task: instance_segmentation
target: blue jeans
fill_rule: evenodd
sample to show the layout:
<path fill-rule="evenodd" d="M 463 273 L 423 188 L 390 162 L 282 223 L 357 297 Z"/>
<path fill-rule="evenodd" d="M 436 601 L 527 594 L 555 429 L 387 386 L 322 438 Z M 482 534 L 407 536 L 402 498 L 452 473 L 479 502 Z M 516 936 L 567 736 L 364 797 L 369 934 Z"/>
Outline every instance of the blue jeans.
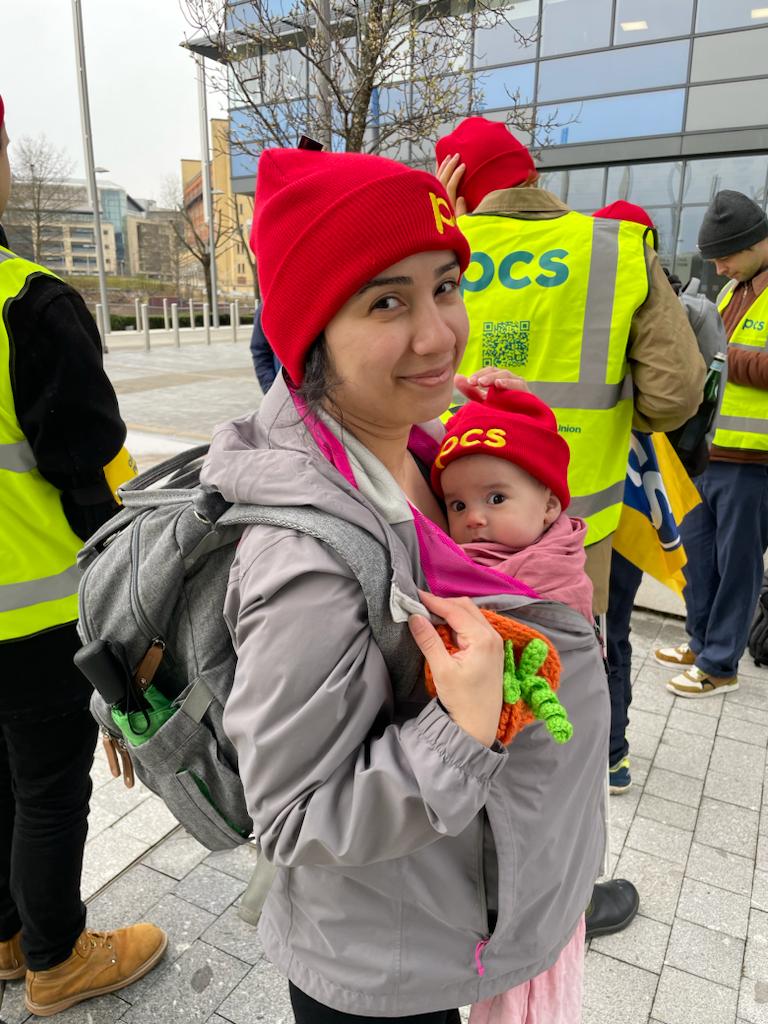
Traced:
<path fill-rule="evenodd" d="M 609 765 L 615 765 L 629 753 L 626 732 L 629 721 L 628 710 L 632 701 L 630 623 L 635 597 L 642 581 L 643 571 L 614 550 L 611 559 L 608 611 L 606 615 L 606 656 L 608 664 L 608 679 L 611 707 L 611 719 L 609 757 Z"/>
<path fill-rule="evenodd" d="M 687 555 L 685 599 L 687 612 L 686 627 L 691 648 L 696 655 L 696 665 L 703 673 L 722 678 L 735 676 L 746 646 L 763 574 L 763 557 L 768 545 L 768 465 L 711 462 L 707 470 L 694 480 L 703 502 L 690 512 L 681 526 L 681 534 Z"/>

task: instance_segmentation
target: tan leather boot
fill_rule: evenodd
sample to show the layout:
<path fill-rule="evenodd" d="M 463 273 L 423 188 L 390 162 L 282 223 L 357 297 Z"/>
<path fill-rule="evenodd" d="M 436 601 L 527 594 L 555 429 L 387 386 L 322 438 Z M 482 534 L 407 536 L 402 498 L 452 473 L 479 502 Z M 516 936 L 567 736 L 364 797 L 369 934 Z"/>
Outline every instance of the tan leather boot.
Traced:
<path fill-rule="evenodd" d="M 25 975 L 27 969 L 24 955 L 21 949 L 21 930 L 9 940 L 0 941 L 0 980 L 13 980 L 21 978 Z"/>
<path fill-rule="evenodd" d="M 148 973 L 161 958 L 167 946 L 168 938 L 163 930 L 151 924 L 141 923 L 112 932 L 84 931 L 78 939 L 70 958 L 48 970 L 27 972 L 25 1002 L 28 1010 L 39 1016 L 51 1016 L 84 1000 L 124 988 Z"/>

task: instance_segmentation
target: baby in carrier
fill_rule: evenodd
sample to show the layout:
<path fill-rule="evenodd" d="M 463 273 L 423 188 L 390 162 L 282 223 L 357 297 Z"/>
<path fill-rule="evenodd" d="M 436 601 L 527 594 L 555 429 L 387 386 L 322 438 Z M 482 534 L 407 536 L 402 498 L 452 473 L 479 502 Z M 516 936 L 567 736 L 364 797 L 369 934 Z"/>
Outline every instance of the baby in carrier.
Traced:
<path fill-rule="evenodd" d="M 491 388 L 484 401 L 469 401 L 448 422 L 445 436 L 431 470 L 432 489 L 445 500 L 450 536 L 474 562 L 516 578 L 547 599 L 564 603 L 592 622 L 592 585 L 585 571 L 585 523 L 564 513 L 570 501 L 567 479 L 569 450 L 550 408 L 531 393 Z M 514 636 L 514 643 L 508 642 L 510 658 L 505 660 L 505 695 L 497 739 L 508 744 L 523 727 L 537 718 L 544 719 L 555 742 L 567 742 L 573 730 L 555 694 L 559 677 L 559 661 L 551 646 L 545 651 L 538 633 L 511 620 L 485 612 L 502 634 Z M 581 1019 L 581 989 L 584 927 L 583 920 L 553 966 L 542 974 L 502 994 L 473 1005 L 470 1024 L 516 1024 L 535 1019 L 560 1024 Z M 535 681 L 533 695 L 508 690 L 507 669 L 510 662 L 512 671 Z M 451 644 L 447 631 L 441 630 L 444 642 Z"/>
<path fill-rule="evenodd" d="M 565 603 L 592 621 L 592 585 L 585 572 L 585 523 L 564 513 L 570 501 L 567 480 L 569 445 L 559 434 L 555 416 L 547 405 L 529 392 L 491 389 L 483 402 L 469 401 L 448 421 L 446 433 L 431 472 L 432 489 L 445 500 L 450 536 L 474 562 L 515 577 L 536 591 L 541 597 Z"/>

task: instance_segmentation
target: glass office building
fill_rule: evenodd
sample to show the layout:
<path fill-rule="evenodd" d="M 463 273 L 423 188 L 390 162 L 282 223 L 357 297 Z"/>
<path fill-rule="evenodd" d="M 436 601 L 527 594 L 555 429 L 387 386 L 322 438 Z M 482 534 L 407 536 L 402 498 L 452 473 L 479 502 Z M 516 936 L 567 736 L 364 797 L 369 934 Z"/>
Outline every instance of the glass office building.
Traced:
<path fill-rule="evenodd" d="M 510 112 L 512 97 L 532 115 L 533 133 L 524 139 L 533 145 L 544 184 L 576 210 L 590 212 L 618 198 L 645 206 L 659 228 L 661 261 L 683 279 L 698 275 L 711 295 L 720 287 L 711 265 L 702 263 L 695 246 L 702 215 L 715 192 L 724 187 L 744 192 L 765 208 L 768 177 L 768 0 L 522 0 L 506 4 L 511 22 L 526 36 L 523 43 L 511 26 L 484 30 L 481 17 L 467 34 L 466 61 L 457 72 L 474 75 L 478 86 L 474 111 L 502 121 Z M 233 152 L 233 182 L 238 190 L 251 191 L 255 169 L 255 157 Z M 231 110 L 233 133 L 242 133 L 248 122 L 247 112 Z M 425 156 L 412 149 L 400 156 L 417 164 Z M 469 112 L 457 110 L 457 120 Z"/>

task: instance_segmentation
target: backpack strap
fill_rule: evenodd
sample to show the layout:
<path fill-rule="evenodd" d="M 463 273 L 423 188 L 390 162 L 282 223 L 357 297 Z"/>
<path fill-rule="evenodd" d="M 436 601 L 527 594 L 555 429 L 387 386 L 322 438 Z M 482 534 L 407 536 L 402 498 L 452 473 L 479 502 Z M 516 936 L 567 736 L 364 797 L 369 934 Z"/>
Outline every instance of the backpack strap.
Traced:
<path fill-rule="evenodd" d="M 412 638 L 406 623 L 395 623 L 390 610 L 390 595 L 393 573 L 389 551 L 367 531 L 336 516 L 308 507 L 278 507 L 254 505 L 233 505 L 219 517 L 216 523 L 217 528 L 233 525 L 273 525 L 311 536 L 330 547 L 355 575 L 365 598 L 371 630 L 384 659 L 397 698 L 404 701 L 410 695 L 421 664 L 421 655 Z"/>

